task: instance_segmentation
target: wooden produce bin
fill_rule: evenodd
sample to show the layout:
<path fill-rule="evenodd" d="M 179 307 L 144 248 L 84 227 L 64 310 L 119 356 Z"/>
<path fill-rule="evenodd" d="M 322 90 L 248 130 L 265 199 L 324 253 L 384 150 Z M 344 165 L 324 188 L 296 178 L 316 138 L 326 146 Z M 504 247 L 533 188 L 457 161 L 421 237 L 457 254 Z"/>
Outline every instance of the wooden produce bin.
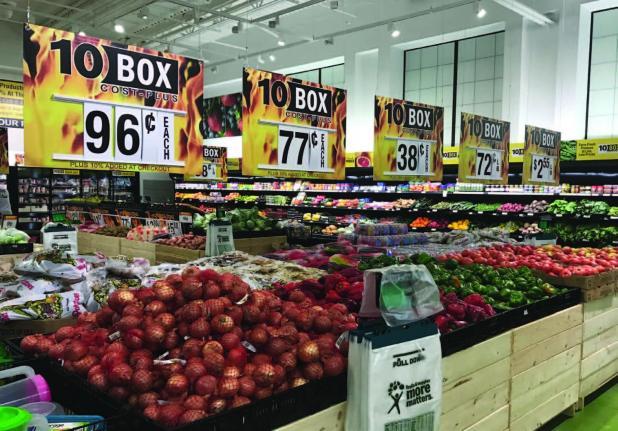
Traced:
<path fill-rule="evenodd" d="M 288 238 L 284 235 L 272 236 L 248 238 L 235 238 L 234 240 L 235 250 L 245 252 L 254 255 L 261 255 L 266 254 L 281 248 L 286 244 Z M 205 257 L 205 252 L 203 249 L 200 253 L 200 257 Z"/>
<path fill-rule="evenodd" d="M 138 257 L 148 259 L 152 265 L 156 260 L 156 244 L 151 242 L 140 241 L 130 240 L 124 238 L 120 238 L 120 255 L 126 256 L 130 258 L 134 258 Z"/>
<path fill-rule="evenodd" d="M 120 254 L 120 243 L 123 238 L 114 237 L 89 233 L 81 232 L 78 231 L 77 235 L 78 243 L 78 253 L 82 254 L 86 254 L 98 252 L 103 254 L 106 256 L 116 256 Z"/>
<path fill-rule="evenodd" d="M 580 400 L 579 407 L 583 407 L 583 399 L 618 375 L 618 292 L 613 295 L 583 304 L 583 334 L 580 390 L 579 394 Z"/>
<path fill-rule="evenodd" d="M 513 337 L 511 367 L 511 390 L 510 429 L 520 431 L 535 430 L 548 421 L 570 407 L 575 407 L 579 393 L 579 381 L 581 354 L 582 326 L 582 305 L 576 305 L 513 330 Z"/>
<path fill-rule="evenodd" d="M 77 319 L 73 318 L 66 318 L 64 319 L 42 320 L 21 320 L 11 321 L 0 324 L 0 339 L 8 340 L 22 338 L 28 335 L 39 333 L 48 334 L 57 331 L 60 327 L 76 325 Z"/>
<path fill-rule="evenodd" d="M 203 254 L 201 249 L 195 250 L 161 244 L 155 244 L 155 264 L 166 263 L 186 263 L 198 259 Z"/>
<path fill-rule="evenodd" d="M 440 421 L 440 430 L 447 431 L 461 430 L 472 431 L 503 431 L 509 427 L 509 385 L 511 361 L 512 330 L 500 335 L 449 356 L 442 360 L 443 391 L 442 396 L 442 415 Z"/>

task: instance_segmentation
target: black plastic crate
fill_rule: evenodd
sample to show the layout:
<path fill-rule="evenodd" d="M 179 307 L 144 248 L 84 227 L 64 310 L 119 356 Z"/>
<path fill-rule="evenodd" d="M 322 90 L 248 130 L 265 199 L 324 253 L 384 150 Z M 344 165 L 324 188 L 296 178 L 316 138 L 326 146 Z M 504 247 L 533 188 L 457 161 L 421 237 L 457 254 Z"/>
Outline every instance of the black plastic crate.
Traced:
<path fill-rule="evenodd" d="M 497 314 L 493 317 L 453 331 L 441 336 L 442 356 L 445 357 L 458 352 L 493 337 L 512 329 L 534 321 L 575 305 L 581 303 L 581 293 L 579 289 L 570 289 L 564 293 L 539 301 Z"/>
<path fill-rule="evenodd" d="M 345 373 L 339 376 L 310 382 L 306 384 L 232 410 L 184 426 L 173 428 L 178 431 L 268 431 L 286 425 L 346 400 L 347 396 L 347 375 Z M 88 384 L 85 379 L 62 368 L 60 364 L 45 358 L 36 358 L 15 365 L 29 365 L 38 373 L 44 376 L 52 390 L 52 399 L 76 414 L 98 415 L 108 419 L 107 431 L 143 430 L 162 431 L 170 430 L 143 417 L 139 410 L 128 407 L 126 403 L 116 401 Z M 10 341 L 15 346 L 20 341 Z"/>
<path fill-rule="evenodd" d="M 15 254 L 33 253 L 33 243 L 25 243 L 23 244 L 4 244 L 0 245 L 0 255 Z"/>

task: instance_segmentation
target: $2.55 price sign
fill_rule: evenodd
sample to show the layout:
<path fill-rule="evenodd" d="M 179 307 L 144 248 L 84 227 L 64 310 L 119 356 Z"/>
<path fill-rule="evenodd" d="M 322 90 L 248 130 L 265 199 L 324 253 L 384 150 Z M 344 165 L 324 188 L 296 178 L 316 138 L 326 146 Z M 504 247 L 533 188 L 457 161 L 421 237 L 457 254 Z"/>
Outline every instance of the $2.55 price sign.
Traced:
<path fill-rule="evenodd" d="M 510 123 L 477 115 L 466 113 L 461 113 L 461 129 L 459 153 L 459 168 L 458 177 L 461 182 L 506 184 L 508 179 L 509 155 Z"/>
<path fill-rule="evenodd" d="M 560 132 L 545 129 L 528 125 L 526 125 L 525 132 L 525 141 L 523 157 L 523 171 L 522 180 L 523 184 L 536 184 L 555 185 L 559 184 L 560 178 L 560 167 L 559 163 L 560 155 L 560 140 L 561 136 Z"/>

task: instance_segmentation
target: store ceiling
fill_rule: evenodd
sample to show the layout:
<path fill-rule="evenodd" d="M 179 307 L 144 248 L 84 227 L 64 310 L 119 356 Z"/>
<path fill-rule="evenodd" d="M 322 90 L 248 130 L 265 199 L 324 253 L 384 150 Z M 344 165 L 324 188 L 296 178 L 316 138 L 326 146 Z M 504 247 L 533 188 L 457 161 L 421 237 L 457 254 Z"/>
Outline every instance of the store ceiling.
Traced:
<path fill-rule="evenodd" d="M 287 45 L 310 40 L 321 39 L 325 34 L 390 18 L 387 2 L 400 7 L 402 2 L 397 0 L 169 0 L 162 1 L 144 0 L 0 0 L 0 8 L 4 14 L 0 19 L 16 23 L 26 22 L 29 7 L 31 22 L 111 39 L 197 57 L 215 63 L 250 55 L 270 49 L 280 48 L 282 41 Z M 406 5 L 409 10 L 429 6 L 433 3 L 428 0 L 408 0 Z M 125 33 L 121 35 L 113 30 L 116 23 L 124 25 Z M 236 34 L 232 28 L 240 23 L 241 28 Z M 274 27 L 271 21 L 278 17 L 279 21 Z"/>

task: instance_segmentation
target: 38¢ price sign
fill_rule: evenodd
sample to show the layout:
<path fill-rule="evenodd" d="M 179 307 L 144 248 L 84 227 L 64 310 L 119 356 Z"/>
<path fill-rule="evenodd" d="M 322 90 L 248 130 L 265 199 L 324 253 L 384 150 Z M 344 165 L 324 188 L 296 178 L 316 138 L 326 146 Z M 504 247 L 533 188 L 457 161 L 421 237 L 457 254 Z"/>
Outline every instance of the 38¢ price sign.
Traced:
<path fill-rule="evenodd" d="M 466 113 L 461 113 L 461 130 L 459 152 L 459 167 L 458 176 L 460 182 L 506 184 L 508 180 L 509 158 L 510 123 L 482 116 Z"/>
<path fill-rule="evenodd" d="M 557 185 L 560 181 L 560 140 L 561 136 L 560 132 L 550 130 L 528 125 L 525 126 L 525 142 L 523 160 L 523 173 L 522 178 L 523 184 L 534 184 Z"/>
<path fill-rule="evenodd" d="M 375 101 L 375 115 L 373 176 L 376 181 L 441 181 L 443 169 L 442 156 L 443 124 L 443 108 L 391 98 L 376 96 Z"/>
<path fill-rule="evenodd" d="M 296 79 L 282 75 L 250 68 L 245 68 L 243 72 L 243 102 L 242 113 L 243 135 L 243 156 L 242 171 L 243 175 L 300 178 L 343 179 L 345 175 L 345 139 L 346 91 L 341 89 Z"/>
<path fill-rule="evenodd" d="M 90 36 L 82 36 L 60 30 L 29 24 L 24 25 L 24 107 L 25 161 L 28 166 L 181 173 L 198 173 L 201 169 L 202 140 L 199 128 L 203 87 L 203 65 L 200 61 L 169 53 L 131 46 L 124 46 Z"/>

